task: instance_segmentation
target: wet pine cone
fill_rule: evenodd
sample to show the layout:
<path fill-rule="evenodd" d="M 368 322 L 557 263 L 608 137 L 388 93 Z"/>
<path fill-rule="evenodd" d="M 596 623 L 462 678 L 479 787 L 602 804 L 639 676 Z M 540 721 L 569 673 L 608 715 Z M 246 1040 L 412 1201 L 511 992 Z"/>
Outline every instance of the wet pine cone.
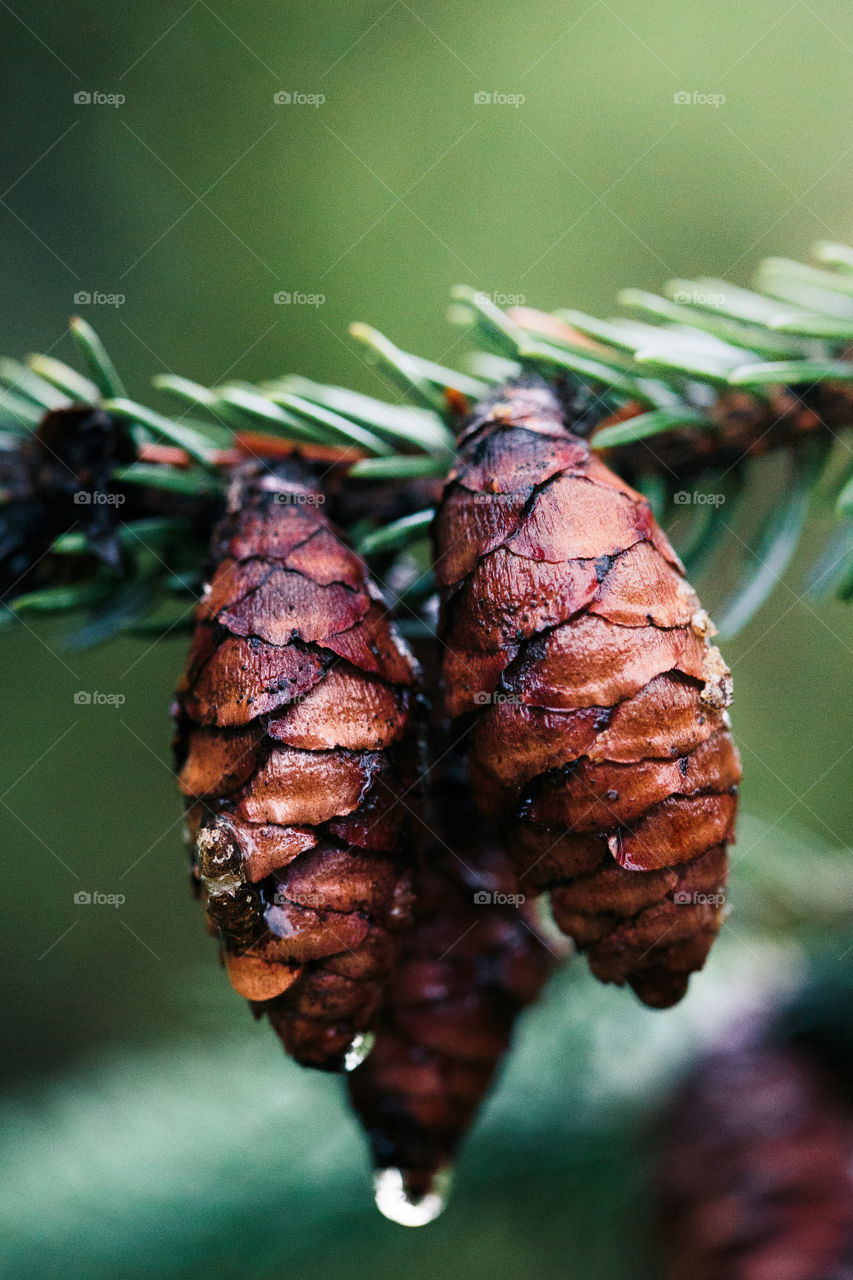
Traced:
<path fill-rule="evenodd" d="M 323 496 L 306 465 L 294 458 L 270 471 L 247 466 L 232 483 L 228 509 L 212 537 L 213 575 L 197 608 L 195 634 L 176 705 L 179 782 L 188 804 L 188 827 L 210 931 L 219 935 L 230 982 L 259 1015 L 266 1013 L 288 1052 L 301 1063 L 334 1070 L 348 1064 L 374 1020 L 385 982 L 397 956 L 398 932 L 411 918 L 411 858 L 407 830 L 419 775 L 417 665 L 389 619 L 388 610 L 361 560 L 346 546 L 322 513 Z"/>
<path fill-rule="evenodd" d="M 642 1001 L 657 1008 L 674 1004 L 684 995 L 690 973 L 701 968 L 720 924 L 741 767 L 724 710 L 731 699 L 731 675 L 709 637 L 713 629 L 645 498 L 622 482 L 566 426 L 561 404 L 545 382 L 512 383 L 478 408 L 461 431 L 458 463 L 449 477 L 435 523 L 435 563 L 442 601 L 443 673 L 447 711 L 467 733 L 470 780 L 481 812 L 502 826 L 523 892 L 550 891 L 555 921 L 588 954 L 591 969 L 603 982 L 630 983 Z"/>

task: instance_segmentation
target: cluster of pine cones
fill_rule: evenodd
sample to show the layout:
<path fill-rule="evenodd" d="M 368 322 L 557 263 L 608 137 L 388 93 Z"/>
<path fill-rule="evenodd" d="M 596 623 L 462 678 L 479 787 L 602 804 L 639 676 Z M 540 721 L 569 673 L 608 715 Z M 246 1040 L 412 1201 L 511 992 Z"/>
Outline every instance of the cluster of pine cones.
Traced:
<path fill-rule="evenodd" d="M 539 929 L 534 900 L 547 893 L 556 922 L 604 982 L 631 986 L 643 1003 L 663 1009 L 683 997 L 690 973 L 702 967 L 721 920 L 741 765 L 728 728 L 731 677 L 712 639 L 713 629 L 646 500 L 595 457 L 547 383 L 524 379 L 503 387 L 465 421 L 434 521 L 434 569 L 441 599 L 437 634 L 417 661 L 368 569 L 327 518 L 319 470 L 297 454 L 270 466 L 245 465 L 235 470 L 225 513 L 213 534 L 210 571 L 176 704 L 178 781 L 186 798 L 194 878 L 232 986 L 274 1027 L 289 1054 L 304 1065 L 349 1072 L 350 1098 L 370 1137 L 384 1206 L 401 1221 L 427 1221 L 437 1202 L 436 1181 L 471 1123 L 507 1047 L 518 1011 L 536 999 L 560 948 Z"/>

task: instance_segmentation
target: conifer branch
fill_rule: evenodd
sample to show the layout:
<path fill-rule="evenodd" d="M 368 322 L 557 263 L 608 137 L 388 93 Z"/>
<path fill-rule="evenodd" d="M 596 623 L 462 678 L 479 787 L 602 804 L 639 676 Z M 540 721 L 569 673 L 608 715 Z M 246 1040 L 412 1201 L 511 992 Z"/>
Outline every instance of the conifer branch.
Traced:
<path fill-rule="evenodd" d="M 753 554 L 723 614 L 730 630 L 744 624 L 766 598 L 795 552 L 807 513 L 819 506 L 840 521 L 809 583 L 848 599 L 853 591 L 853 249 L 823 242 L 815 247 L 819 267 L 774 257 L 759 266 L 754 291 L 708 277 L 670 281 L 662 296 L 629 288 L 618 296 L 627 314 L 603 321 L 574 309 L 545 313 L 526 306 L 504 311 L 483 294 L 463 285 L 454 290 L 451 318 L 473 324 L 482 341 L 458 372 L 403 350 L 376 329 L 359 323 L 350 332 L 401 390 L 398 403 L 288 373 L 257 384 L 230 383 L 210 388 L 184 376 L 158 375 L 153 385 L 177 404 L 168 414 L 129 398 L 114 363 L 93 328 L 77 317 L 70 324 L 86 373 L 44 354 L 0 363 L 0 591 L 7 615 L 29 611 L 88 610 L 85 632 L 115 609 L 119 629 L 150 628 L 177 592 L 185 610 L 199 576 L 209 532 L 232 468 L 246 457 L 277 459 L 294 450 L 331 467 L 336 516 L 369 556 L 391 557 L 424 538 L 440 482 L 453 465 L 454 434 L 475 404 L 510 377 L 537 375 L 551 382 L 562 396 L 568 424 L 624 478 L 648 496 L 661 520 L 676 520 L 675 540 L 692 574 L 731 538 L 716 515 L 719 504 L 765 487 L 763 460 L 780 453 L 787 457 L 792 484 L 769 507 Z M 678 512 L 688 488 L 692 511 Z"/>

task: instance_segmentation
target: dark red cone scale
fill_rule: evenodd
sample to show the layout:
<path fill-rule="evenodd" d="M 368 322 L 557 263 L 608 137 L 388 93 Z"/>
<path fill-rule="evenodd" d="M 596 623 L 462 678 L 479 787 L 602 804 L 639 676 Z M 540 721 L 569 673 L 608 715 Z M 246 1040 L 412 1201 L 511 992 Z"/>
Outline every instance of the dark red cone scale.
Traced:
<path fill-rule="evenodd" d="M 714 631 L 645 498 L 620 480 L 566 427 L 561 404 L 545 383 L 509 385 L 478 409 L 460 434 L 458 463 L 448 479 L 435 521 L 435 567 L 442 598 L 441 632 L 446 710 L 467 733 L 470 778 L 480 812 L 501 825 L 523 892 L 550 891 L 555 921 L 588 955 L 591 969 L 603 981 L 631 985 L 644 1003 L 663 1008 L 682 998 L 691 972 L 702 967 L 721 920 L 740 769 L 725 710 L 731 699 L 731 676 L 710 636 Z"/>
<path fill-rule="evenodd" d="M 196 611 L 195 633 L 176 707 L 179 783 L 188 803 L 191 840 L 210 930 L 219 936 L 229 979 L 259 1014 L 266 1013 L 289 1053 L 301 1063 L 340 1070 L 352 1046 L 372 1025 L 398 949 L 398 933 L 411 916 L 411 863 L 406 830 L 420 769 L 416 721 L 417 669 L 363 563 L 342 541 L 323 514 L 323 496 L 296 458 L 270 472 L 249 468 L 237 476 L 212 542 L 213 574 Z"/>

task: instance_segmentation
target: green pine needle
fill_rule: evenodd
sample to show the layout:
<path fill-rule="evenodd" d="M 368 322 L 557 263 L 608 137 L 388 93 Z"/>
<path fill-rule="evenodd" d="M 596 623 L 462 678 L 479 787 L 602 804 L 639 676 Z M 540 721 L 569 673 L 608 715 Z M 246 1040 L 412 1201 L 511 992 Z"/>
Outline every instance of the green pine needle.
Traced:
<path fill-rule="evenodd" d="M 63 362 L 50 356 L 41 354 L 31 354 L 27 360 L 29 367 L 44 380 L 65 394 L 74 402 L 85 404 L 94 404 L 100 399 L 100 393 L 97 385 Z"/>
<path fill-rule="evenodd" d="M 357 546 L 358 553 L 364 556 L 397 550 L 408 545 L 427 532 L 431 526 L 436 512 L 431 508 L 404 517 L 381 528 L 370 532 L 361 538 Z"/>
<path fill-rule="evenodd" d="M 117 468 L 112 472 L 112 478 L 117 481 L 193 496 L 213 496 L 222 490 L 222 480 L 209 471 L 203 471 L 198 468 L 178 468 L 171 465 L 136 462 L 131 465 Z"/>
<path fill-rule="evenodd" d="M 446 388 L 458 391 L 474 402 L 484 397 L 489 389 L 485 383 L 458 371 L 449 369 L 435 362 L 410 354 L 416 369 L 429 381 L 442 390 Z"/>
<path fill-rule="evenodd" d="M 288 392 L 279 392 L 269 397 L 274 403 L 293 412 L 297 417 L 322 429 L 332 444 L 351 444 L 367 450 L 376 456 L 387 456 L 393 452 L 392 447 L 373 432 L 327 408 Z"/>
<path fill-rule="evenodd" d="M 210 408 L 214 407 L 217 399 L 215 392 L 199 383 L 183 376 L 169 374 L 155 376 L 152 380 L 152 384 L 157 388 L 174 394 L 193 405 L 198 404 Z"/>
<path fill-rule="evenodd" d="M 116 532 L 118 539 L 122 546 L 132 549 L 142 546 L 161 546 L 192 532 L 193 524 L 190 520 L 171 517 L 151 517 L 119 525 Z M 51 547 L 51 551 L 58 554 L 74 555 L 85 554 L 89 551 L 88 540 L 84 532 L 73 530 L 58 537 Z"/>
<path fill-rule="evenodd" d="M 674 325 L 691 327 L 713 335 L 730 345 L 743 347 L 767 359 L 779 359 L 806 353 L 807 344 L 770 333 L 764 328 L 752 325 L 681 303 L 638 289 L 625 289 L 618 294 L 617 301 L 627 308 Z"/>
<path fill-rule="evenodd" d="M 703 355 L 685 348 L 649 346 L 638 350 L 634 356 L 637 363 L 649 366 L 659 373 L 676 372 L 715 384 L 727 382 L 729 370 L 734 366 L 734 362 Z"/>
<path fill-rule="evenodd" d="M 794 361 L 746 364 L 732 370 L 728 378 L 729 384 L 737 386 L 757 387 L 772 384 L 794 385 L 799 384 L 815 384 L 826 380 L 847 381 L 853 380 L 853 364 L 839 360 L 804 360 Z"/>
<path fill-rule="evenodd" d="M 353 479 L 392 480 L 401 480 L 425 477 L 441 478 L 446 474 L 448 467 L 447 462 L 439 458 L 420 455 L 392 455 L 384 457 L 363 459 L 353 464 L 347 474 Z"/>
<path fill-rule="evenodd" d="M 517 377 L 522 373 L 522 367 L 518 361 L 514 360 L 485 351 L 473 350 L 463 358 L 463 365 L 478 377 L 489 383 L 491 388 Z"/>
<path fill-rule="evenodd" d="M 841 270 L 853 272 L 853 247 L 825 241 L 818 241 L 813 248 L 816 257 L 821 261 L 829 263 L 837 267 Z"/>
<path fill-rule="evenodd" d="M 321 443 L 325 435 L 319 428 L 289 412 L 256 391 L 236 386 L 219 388 L 214 407 L 219 415 L 239 428 L 249 425 L 259 425 L 264 429 L 280 436 L 313 443 Z"/>
<path fill-rule="evenodd" d="M 324 406 L 379 435 L 393 445 L 431 453 L 447 454 L 453 450 L 453 436 L 441 418 L 432 410 L 417 406 L 391 403 L 341 387 L 317 383 L 297 375 L 288 375 L 278 380 L 261 384 L 260 389 L 273 399 L 278 392 L 289 392 L 315 404 Z M 484 387 L 485 395 L 486 383 L 475 383 Z"/>
<path fill-rule="evenodd" d="M 853 515 L 853 476 L 852 474 L 845 484 L 838 497 L 836 503 L 836 509 L 838 514 L 843 517 Z"/>
<path fill-rule="evenodd" d="M 103 397 L 123 398 L 126 393 L 121 379 L 101 340 L 91 325 L 80 317 L 73 317 L 70 322 L 71 332 L 79 348 L 91 376 Z"/>
<path fill-rule="evenodd" d="M 28 429 L 37 426 L 41 419 L 42 413 L 32 400 L 11 390 L 0 389 L 0 419 L 6 429 Z"/>
<path fill-rule="evenodd" d="M 613 365 L 605 363 L 596 356 L 587 356 L 545 343 L 533 343 L 527 338 L 517 351 L 522 362 L 533 366 L 547 374 L 553 374 L 554 370 L 565 371 L 590 381 L 606 389 L 604 394 L 610 398 L 615 391 L 624 393 L 619 399 L 623 399 L 627 396 L 653 404 L 650 394 L 642 389 L 637 379 Z"/>
<path fill-rule="evenodd" d="M 677 279 L 668 282 L 665 288 L 671 298 L 702 311 L 708 311 L 746 323 L 766 326 L 774 314 L 778 313 L 778 304 L 759 293 L 734 286 L 723 280 L 701 276 L 697 281 Z"/>
<path fill-rule="evenodd" d="M 386 336 L 376 329 L 363 323 L 358 322 L 350 325 L 349 334 L 365 347 L 370 356 L 390 374 L 398 386 L 425 406 L 445 417 L 447 413 L 447 405 L 443 393 L 437 389 L 418 367 L 417 362 L 405 352 L 394 345 Z"/>
<path fill-rule="evenodd" d="M 62 612 L 80 608 L 106 598 L 114 589 L 116 583 L 105 577 L 100 577 L 81 584 L 70 586 L 47 588 L 19 596 L 8 607 L 16 614 L 30 612 L 45 613 Z"/>
<path fill-rule="evenodd" d="M 788 259 L 771 257 L 763 261 L 759 269 L 758 276 L 759 280 L 769 287 L 780 281 L 798 282 L 822 290 L 827 290 L 845 295 L 849 298 L 853 298 L 853 278 L 842 273 L 824 270 L 807 264 Z"/>
<path fill-rule="evenodd" d="M 824 450 L 814 450 L 805 459 L 789 453 L 789 483 L 773 507 L 753 555 L 755 566 L 748 569 L 741 584 L 719 612 L 718 625 L 722 636 L 736 635 L 752 618 L 767 599 L 785 572 L 798 546 L 808 512 L 811 490 L 820 472 L 824 459 Z"/>
<path fill-rule="evenodd" d="M 770 327 L 775 331 L 842 342 L 853 339 L 853 320 L 843 319 L 816 313 L 800 312 L 778 314 L 770 323 Z"/>
<path fill-rule="evenodd" d="M 68 407 L 71 402 L 67 396 L 22 363 L 9 359 L 0 359 L 0 382 L 12 392 L 20 395 L 31 401 L 41 413 L 52 410 Z"/>
<path fill-rule="evenodd" d="M 456 285 L 451 290 L 451 296 L 454 301 L 463 304 L 462 313 L 475 323 L 484 335 L 498 347 L 502 354 L 512 356 L 527 342 L 525 331 L 482 292 L 465 285 Z"/>
<path fill-rule="evenodd" d="M 700 411 L 686 408 L 682 410 L 655 410 L 600 429 L 593 434 L 590 441 L 592 449 L 604 449 L 631 444 L 682 426 L 695 426 L 707 430 L 716 430 L 716 424 Z"/>
<path fill-rule="evenodd" d="M 142 405 L 126 398 L 104 400 L 103 408 L 114 415 L 146 428 L 155 435 L 179 447 L 205 466 L 214 466 L 216 452 L 204 436 L 192 428 L 168 418 Z"/>

